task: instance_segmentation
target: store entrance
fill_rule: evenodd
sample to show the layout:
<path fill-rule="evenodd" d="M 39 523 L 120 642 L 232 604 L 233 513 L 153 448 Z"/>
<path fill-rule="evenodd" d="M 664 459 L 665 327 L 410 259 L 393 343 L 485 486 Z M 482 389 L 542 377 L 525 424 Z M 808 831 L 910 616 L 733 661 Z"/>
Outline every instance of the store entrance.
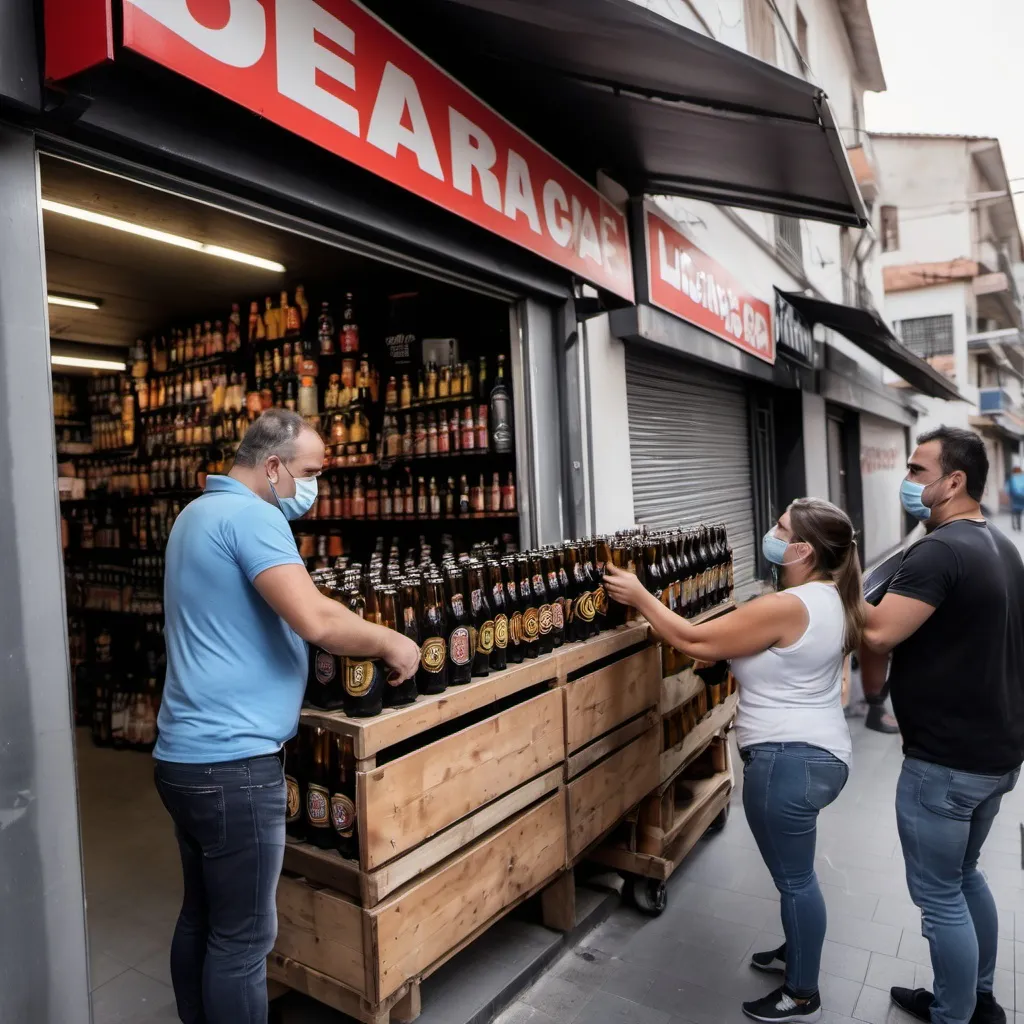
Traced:
<path fill-rule="evenodd" d="M 285 406 L 307 417 L 328 440 L 328 455 L 314 512 L 294 525 L 298 548 L 310 570 L 369 564 L 374 555 L 404 565 L 485 544 L 495 551 L 516 549 L 521 541 L 514 441 L 511 347 L 515 309 L 507 302 L 175 195 L 45 155 L 41 162 L 59 497 L 61 510 L 95 1022 L 172 1020 L 168 952 L 181 897 L 180 864 L 171 825 L 153 787 L 151 757 L 165 666 L 162 606 L 163 550 L 178 513 L 201 494 L 207 475 L 226 472 L 247 425 L 264 407 Z"/>

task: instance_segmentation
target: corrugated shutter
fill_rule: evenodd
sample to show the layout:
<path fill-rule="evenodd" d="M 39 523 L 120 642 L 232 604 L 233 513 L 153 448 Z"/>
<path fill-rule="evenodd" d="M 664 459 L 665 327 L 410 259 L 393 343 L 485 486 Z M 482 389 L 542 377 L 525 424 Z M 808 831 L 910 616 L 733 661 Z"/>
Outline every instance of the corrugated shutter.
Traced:
<path fill-rule="evenodd" d="M 736 378 L 708 370 L 696 364 L 626 347 L 627 393 L 634 506 L 637 523 L 664 527 L 701 522 L 725 522 L 734 553 L 735 579 L 737 589 L 755 580 L 754 525 L 748 403 L 745 386 Z"/>

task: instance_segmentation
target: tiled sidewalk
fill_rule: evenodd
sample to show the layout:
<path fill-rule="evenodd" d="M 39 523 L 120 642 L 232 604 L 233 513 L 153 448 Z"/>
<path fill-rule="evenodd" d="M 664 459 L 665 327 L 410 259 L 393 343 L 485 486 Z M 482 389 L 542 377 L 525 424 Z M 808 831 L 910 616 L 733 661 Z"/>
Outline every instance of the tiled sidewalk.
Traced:
<path fill-rule="evenodd" d="M 778 897 L 743 816 L 738 786 L 725 831 L 702 841 L 669 883 L 668 908 L 654 920 L 624 906 L 562 959 L 498 1019 L 501 1024 L 724 1024 L 745 1021 L 739 1003 L 768 992 L 780 982 L 777 976 L 761 976 L 747 965 L 750 953 L 781 943 Z M 854 770 L 841 797 L 820 816 L 817 867 L 828 909 L 828 934 L 823 955 L 821 987 L 825 1024 L 908 1022 L 913 1019 L 890 1006 L 888 988 L 893 985 L 931 986 L 928 946 L 920 934 L 920 918 L 907 893 L 893 805 L 901 758 L 899 738 L 866 731 L 860 718 L 851 721 L 855 752 Z M 1015 1002 L 1020 1011 L 1014 1024 L 1024 1024 L 1024 883 L 1019 822 L 1024 820 L 1023 784 L 1004 803 L 981 859 L 999 905 L 1001 938 L 995 992 L 1013 1022 Z"/>

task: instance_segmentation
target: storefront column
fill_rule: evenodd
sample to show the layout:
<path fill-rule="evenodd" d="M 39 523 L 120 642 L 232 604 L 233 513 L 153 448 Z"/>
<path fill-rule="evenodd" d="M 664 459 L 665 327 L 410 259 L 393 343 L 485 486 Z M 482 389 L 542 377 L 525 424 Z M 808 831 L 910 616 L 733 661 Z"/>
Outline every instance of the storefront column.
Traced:
<path fill-rule="evenodd" d="M 829 493 L 828 458 L 826 436 L 826 411 L 825 400 L 822 396 L 802 391 L 804 459 L 806 478 L 806 495 L 828 499 Z"/>
<path fill-rule="evenodd" d="M 0 922 L 0 1020 L 60 1024 L 89 1021 L 89 993 L 79 821 L 75 784 L 75 767 L 52 412 L 44 257 L 37 162 L 32 135 L 0 125 L 0 564 L 5 568 L 0 600 L 0 876 L 4 881 L 5 903 Z"/>

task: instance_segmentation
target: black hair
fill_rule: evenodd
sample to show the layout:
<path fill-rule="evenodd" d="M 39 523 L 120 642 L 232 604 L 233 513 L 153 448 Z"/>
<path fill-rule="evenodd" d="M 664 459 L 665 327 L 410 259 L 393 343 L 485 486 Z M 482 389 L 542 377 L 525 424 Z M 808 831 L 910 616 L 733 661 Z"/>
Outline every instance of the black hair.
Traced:
<path fill-rule="evenodd" d="M 965 473 L 967 494 L 979 503 L 983 495 L 989 470 L 989 461 L 984 442 L 980 436 L 972 431 L 943 425 L 936 429 L 919 435 L 916 442 L 920 445 L 933 441 L 940 442 L 940 465 L 944 476 L 958 471 Z"/>

